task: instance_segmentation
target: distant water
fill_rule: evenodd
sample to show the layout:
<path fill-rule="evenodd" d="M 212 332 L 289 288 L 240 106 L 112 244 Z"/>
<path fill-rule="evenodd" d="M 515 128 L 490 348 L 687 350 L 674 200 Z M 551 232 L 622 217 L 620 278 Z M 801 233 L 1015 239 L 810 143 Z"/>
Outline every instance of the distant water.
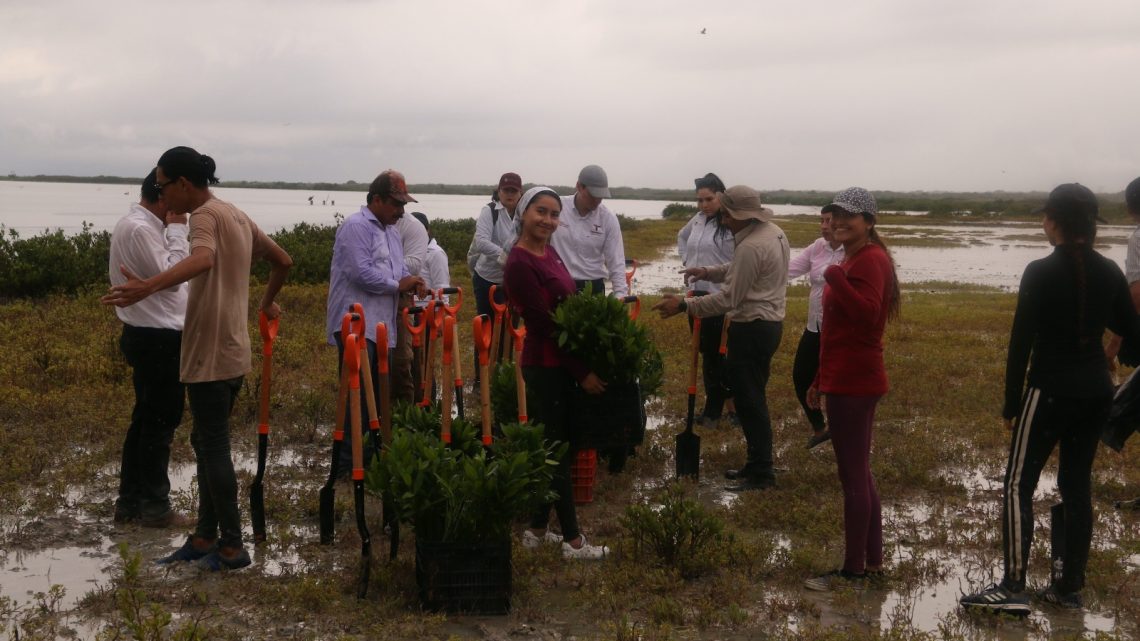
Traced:
<path fill-rule="evenodd" d="M 0 181 L 0 223 L 25 237 L 38 234 L 47 229 L 62 229 L 66 233 L 80 232 L 83 222 L 90 223 L 95 231 L 112 229 L 115 223 L 139 197 L 139 187 L 123 185 L 20 182 Z M 301 223 L 334 224 L 336 214 L 347 215 L 356 212 L 365 201 L 366 191 L 317 192 L 305 190 L 230 188 L 216 188 L 217 197 L 234 203 L 269 233 Z M 421 211 L 431 219 L 452 219 L 475 218 L 491 196 L 413 194 L 420 202 L 408 204 L 407 212 Z M 662 210 L 673 201 L 633 200 L 611 199 L 606 204 L 616 213 L 639 219 L 660 218 Z M 776 211 L 783 215 L 818 212 L 814 207 L 778 206 Z"/>
<path fill-rule="evenodd" d="M 985 227 L 947 227 L 919 223 L 923 230 L 948 230 L 969 238 L 971 246 L 959 248 L 893 247 L 903 282 L 938 280 L 993 286 L 1015 290 L 1026 263 L 1051 252 L 1039 225 L 1028 224 Z M 0 224 L 27 237 L 49 230 L 62 229 L 66 234 L 79 232 L 85 220 L 95 231 L 109 230 L 138 197 L 138 186 L 0 181 Z M 219 188 L 214 191 L 220 198 L 233 202 L 269 233 L 301 223 L 334 224 L 336 214 L 347 215 L 357 211 L 365 199 L 365 192 L 316 192 L 304 190 Z M 475 217 L 490 196 L 470 196 L 418 194 L 419 203 L 409 205 L 408 211 L 422 211 L 431 219 L 459 219 Z M 658 257 L 632 257 L 656 263 L 639 270 L 635 290 L 640 293 L 653 293 L 665 288 L 682 286 L 676 273 L 681 265 L 675 249 Z M 628 200 L 608 200 L 607 205 L 615 212 L 637 219 L 658 219 L 664 207 L 674 201 Z M 1122 241 L 1132 230 L 1125 226 L 1102 226 L 1099 235 L 1101 252 L 1122 266 L 1126 250 Z M 818 213 L 814 206 L 769 205 L 778 216 Z M 892 236 L 914 233 L 903 226 L 882 224 L 881 229 L 889 244 Z M 1005 237 L 1018 235 L 1040 240 L 1010 240 Z"/>

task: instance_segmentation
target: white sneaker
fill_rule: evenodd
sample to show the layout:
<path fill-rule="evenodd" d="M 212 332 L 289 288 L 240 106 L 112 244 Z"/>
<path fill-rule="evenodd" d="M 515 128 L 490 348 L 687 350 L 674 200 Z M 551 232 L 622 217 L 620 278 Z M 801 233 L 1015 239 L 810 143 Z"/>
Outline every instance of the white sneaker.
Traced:
<path fill-rule="evenodd" d="M 548 529 L 542 537 L 537 536 L 529 529 L 524 529 L 522 537 L 522 543 L 523 547 L 531 549 L 537 548 L 544 544 L 557 544 L 562 542 L 562 537 Z"/>
<path fill-rule="evenodd" d="M 605 558 L 609 552 L 609 548 L 603 545 L 599 546 L 589 544 L 584 535 L 582 535 L 582 544 L 580 548 L 575 548 L 568 542 L 563 539 L 562 546 L 562 554 L 563 558 L 571 559 L 600 560 Z"/>

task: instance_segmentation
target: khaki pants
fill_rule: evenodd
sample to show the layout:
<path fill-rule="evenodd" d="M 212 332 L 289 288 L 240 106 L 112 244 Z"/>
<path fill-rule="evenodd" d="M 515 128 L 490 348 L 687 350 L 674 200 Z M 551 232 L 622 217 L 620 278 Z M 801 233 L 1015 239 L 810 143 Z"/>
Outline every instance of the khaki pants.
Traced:
<path fill-rule="evenodd" d="M 413 296 L 409 293 L 401 293 L 398 308 L 401 312 L 397 317 L 397 340 L 395 349 L 392 356 L 392 370 L 391 374 L 392 396 L 393 404 L 400 401 L 413 402 L 420 399 L 414 399 L 415 389 L 415 379 L 413 371 L 413 352 L 411 336 L 403 323 L 402 309 L 413 306 Z"/>

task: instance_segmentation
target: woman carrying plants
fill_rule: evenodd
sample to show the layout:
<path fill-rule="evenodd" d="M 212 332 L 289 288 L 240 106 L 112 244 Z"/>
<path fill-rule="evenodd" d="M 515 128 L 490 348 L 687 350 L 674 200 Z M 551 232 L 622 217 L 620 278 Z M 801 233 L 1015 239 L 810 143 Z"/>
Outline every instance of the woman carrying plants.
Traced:
<path fill-rule="evenodd" d="M 821 237 L 791 259 L 789 266 L 789 280 L 807 275 L 810 283 L 809 306 L 807 324 L 801 337 L 795 356 L 792 375 L 796 395 L 814 432 L 807 442 L 807 449 L 812 449 L 830 438 L 822 411 L 807 404 L 807 392 L 815 379 L 819 367 L 820 333 L 825 270 L 831 265 L 839 263 L 843 258 L 845 253 L 842 243 L 834 239 L 831 229 L 832 212 L 825 208 L 820 215 Z"/>
<path fill-rule="evenodd" d="M 720 265 L 732 262 L 734 243 L 731 231 L 721 222 L 719 194 L 725 191 L 725 185 L 715 174 L 709 173 L 695 180 L 697 199 L 699 210 L 678 234 L 678 249 L 684 266 Z M 701 425 L 713 426 L 720 420 L 723 409 L 727 409 L 727 420 L 738 425 L 726 371 L 725 356 L 720 353 L 720 345 L 725 315 L 702 318 L 700 332 L 699 347 L 703 363 L 702 370 L 706 401 L 698 421 Z M 721 290 L 721 284 L 706 280 L 695 280 L 687 285 L 692 290 L 713 293 Z"/>
<path fill-rule="evenodd" d="M 1055 447 L 1060 449 L 1057 481 L 1063 504 L 1064 546 L 1060 576 L 1037 595 L 1043 602 L 1065 608 L 1080 608 L 1093 524 L 1089 477 L 1100 435 L 1108 415 L 1114 389 L 1101 342 L 1106 328 L 1131 341 L 1137 334 L 1137 318 L 1125 277 L 1117 265 L 1094 250 L 1099 206 L 1093 193 L 1082 185 L 1071 183 L 1058 186 L 1050 194 L 1043 209 L 1045 235 L 1055 248 L 1049 256 L 1029 263 L 1023 273 L 1009 342 L 1003 417 L 1012 437 L 1004 484 L 1003 525 L 1004 580 L 959 601 L 965 607 L 1024 616 L 1030 609 L 1026 586 L 1026 574 L 1033 534 L 1033 495 L 1042 469 Z"/>
<path fill-rule="evenodd" d="M 687 281 L 702 280 L 724 283 L 723 289 L 711 295 L 687 298 L 667 294 L 654 307 L 664 319 L 686 310 L 689 315 L 703 318 L 730 313 L 727 368 L 747 446 L 747 461 L 742 468 L 725 471 L 725 477 L 737 483 L 726 488 L 732 491 L 761 490 L 775 486 L 772 452 L 772 430 L 766 395 L 772 357 L 779 346 L 785 309 L 788 265 L 790 252 L 786 234 L 770 220 L 774 212 L 762 206 L 759 192 L 742 185 L 729 188 L 719 196 L 721 209 L 728 214 L 721 219 L 734 235 L 735 248 L 732 261 L 728 264 L 689 267 L 684 271 Z"/>
<path fill-rule="evenodd" d="M 533 394 L 534 405 L 529 408 L 532 422 L 544 424 L 546 438 L 551 441 L 570 442 L 570 417 L 575 381 L 588 393 L 599 394 L 605 390 L 605 384 L 579 360 L 560 349 L 556 340 L 552 312 L 565 299 L 575 293 L 575 284 L 559 255 L 550 244 L 550 237 L 558 228 L 562 205 L 557 193 L 547 187 L 533 187 L 523 195 L 516 209 L 518 239 L 506 262 L 503 277 L 511 309 L 525 321 L 527 331 L 520 363 L 528 390 Z M 562 528 L 562 538 L 547 530 L 551 504 L 543 504 L 534 515 L 522 541 L 525 547 L 536 547 L 544 542 L 560 543 L 564 558 L 601 559 L 609 552 L 607 546 L 590 545 L 579 530 L 570 480 L 569 465 L 575 453 L 568 449 L 560 461 L 551 486 L 559 495 L 553 505 Z"/>
<path fill-rule="evenodd" d="M 828 266 L 824 272 L 823 314 L 820 338 L 820 364 L 816 379 L 806 394 L 809 407 L 821 408 L 821 395 L 826 395 L 826 412 L 844 495 L 845 557 L 843 568 L 805 581 L 805 588 L 824 591 L 841 582 L 859 582 L 882 571 L 883 557 L 881 505 L 869 464 L 874 414 L 878 401 L 889 390 L 883 357 L 882 338 L 887 321 L 898 316 L 901 304 L 898 280 L 893 260 L 875 228 L 877 207 L 872 193 L 854 186 L 841 192 L 821 211 L 832 214 L 831 227 L 833 239 L 843 245 L 844 257 L 841 264 Z"/>

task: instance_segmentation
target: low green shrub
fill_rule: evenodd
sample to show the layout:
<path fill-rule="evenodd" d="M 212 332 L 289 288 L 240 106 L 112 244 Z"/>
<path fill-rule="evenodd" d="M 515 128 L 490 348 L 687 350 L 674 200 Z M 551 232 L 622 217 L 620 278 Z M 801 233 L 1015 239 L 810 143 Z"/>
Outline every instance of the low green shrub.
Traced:
<path fill-rule="evenodd" d="M 672 483 L 656 499 L 661 505 L 637 504 L 629 506 L 620 520 L 632 539 L 633 557 L 638 560 L 649 561 L 676 568 L 683 577 L 692 578 L 705 574 L 728 563 L 733 556 L 738 554 L 738 546 L 733 535 L 727 532 L 723 521 L 695 499 L 688 497 L 682 483 Z"/>

